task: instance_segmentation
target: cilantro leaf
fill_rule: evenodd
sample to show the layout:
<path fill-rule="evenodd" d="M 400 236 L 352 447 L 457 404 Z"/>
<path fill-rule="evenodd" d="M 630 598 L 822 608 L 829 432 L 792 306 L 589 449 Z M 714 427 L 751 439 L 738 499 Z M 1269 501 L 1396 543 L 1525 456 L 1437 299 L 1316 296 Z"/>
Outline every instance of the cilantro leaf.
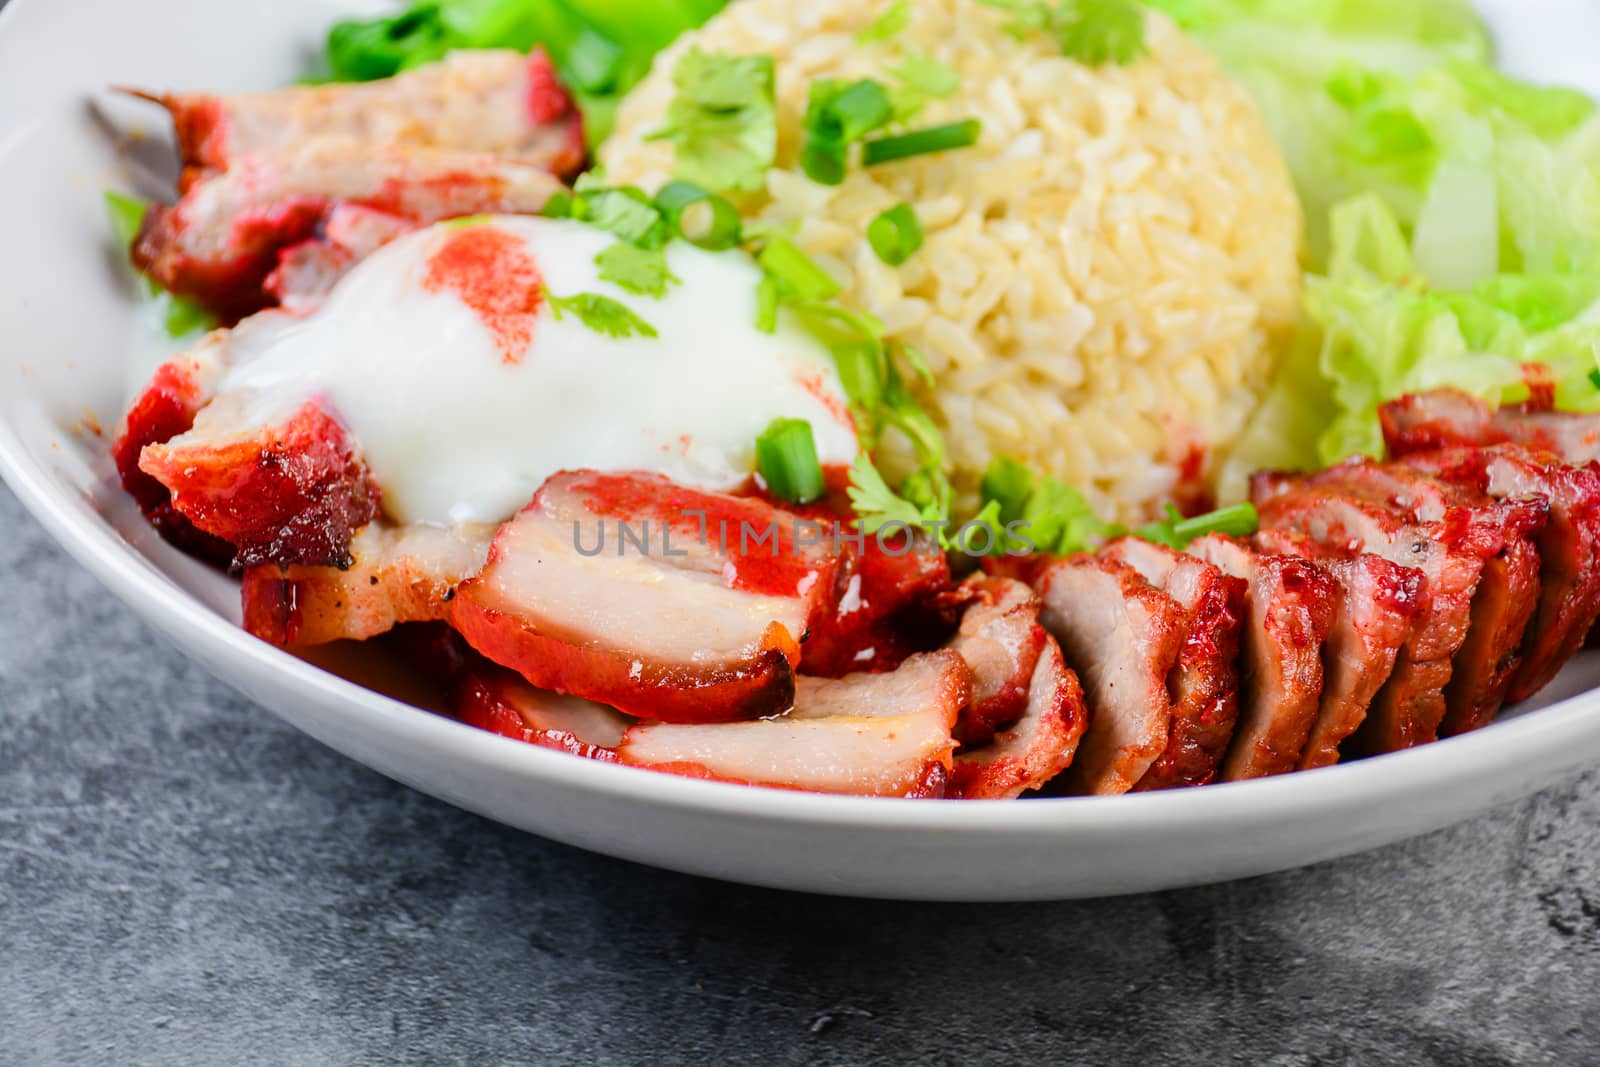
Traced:
<path fill-rule="evenodd" d="M 607 337 L 623 339 L 633 336 L 659 337 L 656 329 L 619 301 L 596 293 L 584 292 L 566 296 L 557 296 L 546 291 L 546 297 L 556 318 L 561 320 L 566 312 L 572 312 L 588 328 Z"/>
<path fill-rule="evenodd" d="M 1138 0 L 1057 0 L 1053 3 L 1042 0 L 980 0 L 984 5 L 1006 12 L 1011 17 L 1004 28 L 1018 37 L 1045 31 L 1056 39 L 1063 55 L 1088 65 L 1127 64 L 1146 53 L 1144 12 Z"/>
<path fill-rule="evenodd" d="M 856 459 L 850 469 L 850 485 L 847 491 L 853 509 L 857 514 L 862 530 L 869 534 L 873 534 L 892 522 L 913 528 L 925 521 L 921 509 L 892 491 L 864 451 Z"/>
<path fill-rule="evenodd" d="M 908 50 L 898 65 L 890 68 L 889 73 L 899 83 L 891 93 L 895 121 L 903 122 L 913 118 L 922 111 L 930 98 L 944 99 L 953 96 L 960 88 L 960 76 L 954 69 L 922 51 Z"/>
<path fill-rule="evenodd" d="M 620 239 L 594 257 L 601 279 L 612 282 L 629 292 L 659 299 L 665 295 L 669 286 L 681 282 L 669 269 L 664 248 L 643 248 Z"/>
<path fill-rule="evenodd" d="M 667 124 L 649 137 L 673 141 L 675 152 L 675 176 L 712 191 L 759 192 L 776 157 L 777 129 L 774 95 L 774 63 L 770 56 L 740 56 L 705 52 L 695 47 L 678 61 L 672 77 L 677 91 L 668 111 Z"/>

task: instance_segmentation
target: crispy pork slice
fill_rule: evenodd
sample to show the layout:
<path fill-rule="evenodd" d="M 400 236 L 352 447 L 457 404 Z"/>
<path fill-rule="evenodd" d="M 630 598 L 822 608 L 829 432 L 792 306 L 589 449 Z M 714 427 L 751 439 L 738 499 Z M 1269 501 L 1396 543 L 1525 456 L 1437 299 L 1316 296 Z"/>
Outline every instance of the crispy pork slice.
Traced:
<path fill-rule="evenodd" d="M 749 722 L 702 724 L 641 723 L 628 729 L 616 751 L 622 763 L 696 777 L 806 791 L 885 796 L 942 796 L 950 776 L 956 717 L 971 695 L 970 673 L 958 653 L 944 650 L 911 656 L 892 672 L 850 675 L 837 679 L 799 678 L 793 708 L 786 714 Z"/>
<path fill-rule="evenodd" d="M 1580 648 L 1600 613 L 1600 467 L 1570 466 L 1554 455 L 1513 444 L 1480 448 L 1461 448 L 1407 455 L 1406 463 L 1503 500 L 1538 496 L 1549 502 L 1549 520 L 1535 539 L 1540 558 L 1539 599 L 1522 647 L 1522 660 L 1506 696 L 1512 702 L 1526 700 L 1543 688 Z"/>
<path fill-rule="evenodd" d="M 1049 638 L 1039 620 L 1041 602 L 1031 588 L 1015 580 L 975 574 L 963 583 L 962 589 L 971 599 L 962 616 L 957 633 L 945 647 L 958 651 L 974 674 L 974 695 L 958 721 L 957 735 L 964 746 L 980 746 L 993 739 L 997 731 L 1021 718 L 1029 702 L 1031 685 L 1038 659 Z"/>
<path fill-rule="evenodd" d="M 834 608 L 819 619 L 804 647 L 801 668 L 805 674 L 834 677 L 861 671 L 893 669 L 911 653 L 941 644 L 953 627 L 959 602 L 949 596 L 954 587 L 947 557 L 942 549 L 930 539 L 900 535 L 889 537 L 865 537 L 858 550 L 848 538 L 841 537 L 841 591 Z M 846 520 L 820 513 L 817 520 L 830 524 Z"/>
<path fill-rule="evenodd" d="M 1187 551 L 1246 584 L 1246 620 L 1240 641 L 1243 660 L 1239 720 L 1221 771 L 1221 780 L 1234 781 L 1287 773 L 1297 767 L 1318 716 L 1323 686 L 1322 650 L 1333 624 L 1336 593 L 1333 582 L 1313 562 L 1295 557 L 1271 555 L 1215 533 L 1191 542 Z"/>
<path fill-rule="evenodd" d="M 1142 539 L 1122 538 L 1105 547 L 1104 554 L 1134 568 L 1150 583 L 1168 594 L 1188 615 L 1185 639 L 1169 682 L 1174 714 L 1166 748 L 1135 788 L 1139 791 L 1206 784 L 1217 776 L 1237 721 L 1239 680 L 1237 665 L 1247 585 L 1203 560 Z"/>
<path fill-rule="evenodd" d="M 347 567 L 264 564 L 246 568 L 242 576 L 243 619 L 246 630 L 278 646 L 312 646 L 345 639 L 366 640 L 404 623 L 446 620 L 457 585 L 481 570 L 495 529 L 485 523 L 449 528 L 420 524 L 394 526 L 380 521 L 369 524 L 354 536 L 350 547 L 352 563 Z"/>
<path fill-rule="evenodd" d="M 233 559 L 233 545 L 198 529 L 172 504 L 172 495 L 166 485 L 139 467 L 140 456 L 147 445 L 164 443 L 190 430 L 200 409 L 210 400 L 227 368 L 231 337 L 227 331 L 212 331 L 186 351 L 160 366 L 126 413 L 120 433 L 113 445 L 112 456 L 121 484 L 165 540 L 214 562 L 225 564 Z"/>
<path fill-rule="evenodd" d="M 461 673 L 456 700 L 456 717 L 464 723 L 517 740 L 597 760 L 615 762 L 616 750 L 634 720 L 613 709 L 589 700 L 535 688 L 517 673 L 477 658 Z"/>
<path fill-rule="evenodd" d="M 553 175 L 572 173 L 585 159 L 580 117 L 542 52 L 526 58 L 506 51 L 456 52 L 440 62 L 378 82 L 289 89 L 234 97 L 143 94 L 166 105 L 174 118 L 185 169 L 179 202 L 151 209 L 133 249 L 135 264 L 170 290 L 196 298 L 227 320 L 237 319 L 272 302 L 265 284 L 283 250 L 321 236 L 332 208 L 350 202 L 423 223 L 468 213 L 537 211 L 561 185 Z"/>
<path fill-rule="evenodd" d="M 349 566 L 352 535 L 377 515 L 379 491 L 358 448 L 335 413 L 316 398 L 294 407 L 265 410 L 253 395 L 244 392 L 220 394 L 198 410 L 187 430 L 166 440 L 145 444 L 139 452 L 138 469 L 170 493 L 170 507 L 200 530 L 234 546 L 234 563 L 246 567 L 263 563 Z"/>
<path fill-rule="evenodd" d="M 1166 680 L 1179 657 L 1188 618 L 1183 608 L 1130 567 L 1112 559 L 1077 555 L 1051 564 L 1038 575 L 1036 587 L 1045 606 L 1040 619 L 1060 645 L 1066 661 L 1081 677 L 1090 709 L 1090 723 L 1066 779 L 1074 792 L 1120 795 L 1138 784 L 1167 746 L 1173 708 Z"/>
<path fill-rule="evenodd" d="M 827 538 L 808 536 L 802 520 L 761 500 L 690 489 L 650 473 L 559 473 L 545 482 L 528 508 L 500 529 L 482 572 L 459 586 L 451 620 L 475 650 L 519 672 L 538 687 L 595 699 L 642 718 L 684 722 L 726 721 L 782 712 L 791 703 L 800 645 L 813 621 L 831 607 L 837 559 Z"/>
<path fill-rule="evenodd" d="M 1391 676 L 1374 701 L 1360 730 L 1345 746 L 1346 754 L 1374 754 L 1407 748 L 1433 739 L 1445 714 L 1444 690 L 1450 681 L 1453 659 L 1468 635 L 1472 600 L 1482 576 L 1484 553 L 1464 546 L 1471 525 L 1418 522 L 1378 494 L 1294 484 L 1292 479 L 1273 484 L 1257 478 L 1254 488 L 1263 529 L 1296 531 L 1331 549 L 1347 553 L 1365 551 L 1421 572 L 1424 578 L 1421 607 Z"/>
<path fill-rule="evenodd" d="M 1340 465 L 1300 480 L 1302 484 L 1347 489 L 1383 498 L 1413 519 L 1447 529 L 1465 527 L 1456 540 L 1464 549 L 1478 553 L 1484 560 L 1482 575 L 1472 603 L 1468 634 L 1454 658 L 1440 731 L 1448 736 L 1485 724 L 1498 711 L 1518 667 L 1523 638 L 1538 601 L 1538 552 L 1531 539 L 1548 521 L 1549 502 L 1541 496 L 1495 500 L 1472 487 L 1448 481 L 1406 464 L 1359 461 Z"/>
<path fill-rule="evenodd" d="M 334 286 L 351 268 L 382 246 L 418 227 L 417 221 L 383 211 L 350 203 L 337 203 L 330 209 L 322 225 L 320 235 L 282 249 L 278 255 L 276 266 L 263 282 L 264 289 L 285 312 L 303 316 L 313 311 L 323 303 Z"/>
<path fill-rule="evenodd" d="M 1394 457 L 1455 446 L 1484 446 L 1512 443 L 1555 454 L 1570 464 L 1585 465 L 1600 458 L 1600 415 L 1557 412 L 1525 408 L 1495 408 L 1464 393 L 1446 389 L 1402 397 L 1381 407 L 1379 413 L 1385 439 Z"/>
<path fill-rule="evenodd" d="M 1375 697 L 1392 675 L 1399 652 L 1409 637 L 1420 608 L 1424 579 L 1420 572 L 1367 553 L 1334 552 L 1303 535 L 1280 529 L 1267 529 L 1257 535 L 1256 548 L 1272 553 L 1313 559 L 1335 584 L 1335 612 L 1323 653 L 1323 690 L 1318 712 L 1297 767 L 1303 770 L 1332 765 L 1340 760 L 1340 746 L 1360 728 Z"/>
<path fill-rule="evenodd" d="M 1014 799 L 1026 791 L 1043 787 L 1066 770 L 1071 764 L 1087 724 L 1087 710 L 1078 677 L 1065 664 L 1058 644 L 1048 636 L 1032 670 L 1022 716 L 995 736 L 991 743 L 974 749 L 965 748 L 956 755 L 946 796 L 959 799 Z"/>

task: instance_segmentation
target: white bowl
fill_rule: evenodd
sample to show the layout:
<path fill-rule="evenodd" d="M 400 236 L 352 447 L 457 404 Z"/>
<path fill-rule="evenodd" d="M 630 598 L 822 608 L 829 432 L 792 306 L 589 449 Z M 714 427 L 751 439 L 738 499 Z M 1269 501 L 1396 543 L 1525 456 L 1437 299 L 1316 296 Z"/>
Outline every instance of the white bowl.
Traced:
<path fill-rule="evenodd" d="M 118 597 L 220 677 L 324 743 L 400 781 L 491 818 L 585 848 L 682 871 L 791 889 L 900 898 L 994 900 L 1058 898 L 1158 889 L 1267 872 L 1343 855 L 1443 826 L 1554 783 L 1600 754 L 1600 656 L 1574 662 L 1535 709 L 1523 708 L 1482 732 L 1362 763 L 1256 782 L 1124 797 L 967 803 L 829 797 L 708 783 L 579 759 L 467 728 L 265 645 L 238 629 L 237 587 L 159 541 L 110 481 L 105 440 L 85 428 L 114 427 L 132 386 L 162 353 L 135 353 L 135 312 L 106 230 L 100 190 L 149 180 L 129 170 L 129 159 L 168 159 L 162 116 L 105 95 L 107 84 L 238 91 L 291 81 L 333 18 L 374 5 L 326 0 L 13 0 L 0 14 L 0 471 L 33 514 Z M 1510 61 L 1524 72 L 1600 87 L 1586 43 L 1600 39 L 1600 7 L 1577 0 L 1539 4 L 1508 0 L 1486 6 L 1504 32 Z M 398 691 L 401 677 L 370 658 L 329 653 L 321 661 Z M 148 123 L 149 142 L 119 152 L 95 114 Z"/>

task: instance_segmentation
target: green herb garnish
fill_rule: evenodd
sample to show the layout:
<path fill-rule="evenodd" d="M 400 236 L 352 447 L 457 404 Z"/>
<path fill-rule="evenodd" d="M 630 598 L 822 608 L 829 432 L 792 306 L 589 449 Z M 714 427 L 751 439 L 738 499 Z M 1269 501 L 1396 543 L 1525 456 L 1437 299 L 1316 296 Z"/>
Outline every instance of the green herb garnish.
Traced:
<path fill-rule="evenodd" d="M 960 89 L 960 76 L 955 70 L 925 52 L 912 50 L 905 53 L 900 63 L 889 70 L 890 74 L 899 83 L 892 93 L 895 120 L 903 122 L 915 117 L 923 109 L 930 98 L 944 99 L 952 96 Z"/>
<path fill-rule="evenodd" d="M 867 454 L 863 452 L 855 459 L 850 471 L 851 482 L 847 492 L 853 509 L 856 513 L 861 529 L 868 534 L 874 534 L 891 523 L 911 528 L 922 526 L 926 519 L 919 507 L 894 492 L 887 484 Z"/>
<path fill-rule="evenodd" d="M 801 302 L 813 302 L 830 300 L 841 292 L 841 286 L 792 242 L 784 238 L 774 238 L 768 241 L 757 257 L 757 261 L 767 276 L 773 278 L 783 296 Z"/>
<path fill-rule="evenodd" d="M 1172 505 L 1167 505 L 1167 519 L 1141 527 L 1136 533 L 1138 537 L 1181 550 L 1194 540 L 1212 533 L 1219 533 L 1235 537 L 1245 537 L 1254 534 L 1259 527 L 1259 517 L 1253 504 L 1243 503 L 1187 519 Z"/>
<path fill-rule="evenodd" d="M 672 76 L 677 92 L 669 108 L 666 125 L 649 137 L 673 141 L 675 152 L 675 175 L 709 190 L 751 192 L 760 190 L 776 156 L 777 130 L 774 97 L 774 65 L 771 57 L 710 53 L 693 48 L 678 61 Z"/>
<path fill-rule="evenodd" d="M 738 246 L 742 237 L 742 222 L 736 209 L 725 199 L 686 181 L 677 180 L 668 183 L 657 192 L 655 202 L 664 217 L 670 236 L 678 236 L 703 249 L 719 251 Z M 703 225 L 694 221 L 695 215 L 703 219 Z"/>
<path fill-rule="evenodd" d="M 862 165 L 872 166 L 920 155 L 968 147 L 976 143 L 981 133 L 981 122 L 975 118 L 954 123 L 926 128 L 866 141 L 863 146 Z"/>
<path fill-rule="evenodd" d="M 1146 53 L 1144 11 L 1136 0 L 1003 0 L 978 0 L 1011 16 L 1005 27 L 1008 31 L 1020 37 L 1039 32 L 1047 33 L 1055 38 L 1063 55 L 1088 65 L 1127 64 Z"/>
<path fill-rule="evenodd" d="M 162 288 L 156 281 L 141 273 L 139 277 L 144 294 L 157 304 L 165 332 L 172 338 L 181 338 L 200 331 L 213 329 L 217 324 L 215 317 L 204 306 L 189 298 L 172 293 Z M 150 206 L 148 202 L 107 189 L 103 194 L 112 229 L 122 254 L 127 256 L 142 227 Z"/>
<path fill-rule="evenodd" d="M 836 79 L 824 79 L 811 83 L 804 123 L 807 135 L 801 154 L 801 165 L 808 177 L 820 184 L 837 185 L 844 180 L 850 145 L 889 123 L 896 112 L 889 91 L 880 83 L 869 78 L 850 82 Z"/>
<path fill-rule="evenodd" d="M 557 296 L 547 291 L 546 298 L 557 320 L 561 320 L 567 312 L 574 313 L 586 328 L 614 339 L 623 339 L 634 336 L 659 337 L 656 329 L 619 301 L 591 292 L 584 292 L 566 296 Z"/>
<path fill-rule="evenodd" d="M 902 202 L 878 215 L 867 225 L 867 239 L 880 260 L 891 266 L 901 266 L 923 245 L 924 232 L 916 213 L 910 204 Z"/>
<path fill-rule="evenodd" d="M 856 43 L 861 44 L 870 44 L 889 40 L 904 32 L 911 24 L 913 14 L 909 0 L 895 0 L 870 24 L 856 35 Z"/>
<path fill-rule="evenodd" d="M 657 298 L 664 297 L 669 286 L 682 282 L 669 269 L 665 252 L 662 248 L 646 248 L 619 240 L 606 248 L 594 258 L 599 269 L 599 277 L 635 294 Z"/>
<path fill-rule="evenodd" d="M 660 211 L 649 196 L 635 186 L 605 187 L 602 178 L 591 178 L 591 172 L 580 177 L 574 188 L 571 216 L 612 233 L 628 242 L 646 247 L 659 247 L 667 238 L 667 227 Z"/>
<path fill-rule="evenodd" d="M 809 421 L 793 418 L 779 418 L 774 420 L 756 440 L 757 467 L 769 492 L 780 499 L 795 503 L 809 503 L 821 497 L 826 489 L 822 468 L 816 450 L 813 432 Z"/>

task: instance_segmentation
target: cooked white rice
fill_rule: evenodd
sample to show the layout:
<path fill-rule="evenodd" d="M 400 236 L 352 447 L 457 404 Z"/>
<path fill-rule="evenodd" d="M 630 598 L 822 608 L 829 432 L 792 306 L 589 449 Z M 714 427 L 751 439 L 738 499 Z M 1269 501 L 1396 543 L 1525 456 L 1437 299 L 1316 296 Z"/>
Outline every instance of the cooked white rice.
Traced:
<path fill-rule="evenodd" d="M 854 37 L 889 5 L 887 0 L 736 0 L 726 11 L 659 57 L 650 76 L 626 101 L 603 155 L 609 178 L 655 188 L 671 176 L 672 148 L 643 136 L 661 125 L 672 94 L 671 68 L 688 47 L 776 58 L 781 145 L 765 191 L 740 205 L 765 222 L 798 224 L 797 242 L 845 286 L 844 300 L 880 317 L 893 335 L 921 348 L 938 378 L 931 404 L 946 433 L 959 485 L 968 490 L 996 454 L 1021 458 L 1083 489 L 1104 515 L 1135 519 L 1172 494 L 1200 449 L 1210 469 L 1233 441 L 1262 392 L 1298 304 L 1300 213 L 1283 161 L 1253 106 L 1212 59 L 1161 15 L 1148 17 L 1149 56 L 1128 66 L 1087 67 L 1066 59 L 1043 34 L 1021 41 L 1000 29 L 1005 16 L 970 0 L 915 0 L 911 28 L 887 43 L 859 45 Z M 909 49 L 926 51 L 961 74 L 957 96 L 931 102 L 916 126 L 979 117 L 984 131 L 977 147 L 852 172 L 838 188 L 813 184 L 797 166 L 808 85 L 823 77 L 880 77 Z M 912 202 L 928 234 L 922 250 L 899 269 L 880 263 L 864 236 L 870 219 L 901 200 Z"/>

